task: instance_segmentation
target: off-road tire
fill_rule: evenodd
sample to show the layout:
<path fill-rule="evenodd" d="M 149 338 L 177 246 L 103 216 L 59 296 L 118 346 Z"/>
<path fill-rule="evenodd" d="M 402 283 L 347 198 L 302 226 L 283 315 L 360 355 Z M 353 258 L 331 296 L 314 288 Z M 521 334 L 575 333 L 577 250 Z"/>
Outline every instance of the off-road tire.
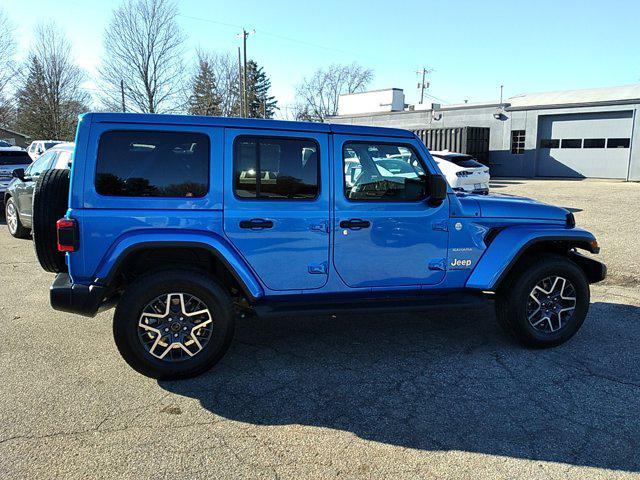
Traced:
<path fill-rule="evenodd" d="M 9 232 L 13 237 L 22 239 L 26 239 L 30 237 L 30 229 L 24 227 L 20 219 L 18 208 L 15 202 L 12 197 L 9 197 L 6 202 L 4 206 L 4 216 Z M 15 213 L 15 227 L 12 228 L 10 224 L 9 214 L 7 212 L 9 208 L 13 208 Z"/>
<path fill-rule="evenodd" d="M 123 358 L 133 369 L 146 376 L 163 380 L 176 380 L 196 376 L 212 368 L 225 354 L 233 338 L 235 319 L 233 303 L 228 293 L 214 280 L 203 273 L 186 270 L 174 270 L 154 273 L 144 276 L 126 288 L 116 308 L 113 321 L 113 332 L 116 345 Z M 211 313 L 213 328 L 212 336 L 202 350 L 191 358 L 178 362 L 169 362 L 153 356 L 145 349 L 138 335 L 138 323 L 145 306 L 156 297 L 175 292 L 194 295 L 203 301 Z"/>
<path fill-rule="evenodd" d="M 565 342 L 575 335 L 582 325 L 587 315 L 590 299 L 589 283 L 583 271 L 573 262 L 564 256 L 553 254 L 544 254 L 519 264 L 514 272 L 508 275 L 497 292 L 495 305 L 497 319 L 502 328 L 523 345 L 534 348 L 547 348 L 557 346 Z M 575 309 L 571 318 L 562 328 L 555 332 L 540 332 L 533 328 L 527 317 L 526 307 L 530 294 L 535 286 L 543 279 L 554 275 L 563 277 L 570 281 L 575 289 L 576 298 Z"/>
<path fill-rule="evenodd" d="M 65 262 L 65 254 L 57 251 L 57 237 L 56 222 L 65 215 L 68 208 L 68 203 L 70 176 L 69 170 L 61 169 L 54 169 L 43 172 L 38 179 L 34 190 L 33 201 L 32 233 L 36 255 L 43 269 L 49 272 L 58 273 L 67 271 L 67 266 Z"/>

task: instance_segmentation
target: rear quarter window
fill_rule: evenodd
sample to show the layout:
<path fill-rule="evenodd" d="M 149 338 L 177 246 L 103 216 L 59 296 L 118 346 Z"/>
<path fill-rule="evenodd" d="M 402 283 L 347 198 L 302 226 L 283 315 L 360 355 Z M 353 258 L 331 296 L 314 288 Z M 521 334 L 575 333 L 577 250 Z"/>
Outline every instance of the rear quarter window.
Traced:
<path fill-rule="evenodd" d="M 137 197 L 203 197 L 209 190 L 209 169 L 210 147 L 209 137 L 203 133 L 144 131 L 108 131 L 99 138 L 95 185 L 98 194 L 112 196 Z"/>
<path fill-rule="evenodd" d="M 26 151 L 0 151 L 0 165 L 31 165 L 31 158 Z"/>

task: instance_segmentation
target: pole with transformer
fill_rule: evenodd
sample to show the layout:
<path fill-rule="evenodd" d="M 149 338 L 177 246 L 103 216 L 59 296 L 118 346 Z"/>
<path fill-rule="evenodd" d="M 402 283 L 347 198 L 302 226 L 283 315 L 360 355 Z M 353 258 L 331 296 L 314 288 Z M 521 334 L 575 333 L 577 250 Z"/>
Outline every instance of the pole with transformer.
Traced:
<path fill-rule="evenodd" d="M 429 83 L 427 82 L 426 75 L 432 73 L 434 69 L 428 69 L 425 67 L 421 68 L 423 69 L 417 71 L 416 73 L 422 75 L 422 81 L 418 84 L 418 88 L 419 88 L 421 92 L 420 97 L 420 104 L 424 104 L 424 95 L 425 89 L 429 88 Z"/>
<path fill-rule="evenodd" d="M 240 109 L 238 115 L 242 118 L 244 115 L 244 105 L 243 98 L 244 94 L 243 81 L 242 65 L 241 58 L 241 49 L 242 48 L 238 47 L 238 87 L 239 91 L 238 93 L 240 105 Z"/>
<path fill-rule="evenodd" d="M 249 117 L 249 112 L 247 94 L 247 39 L 249 35 L 254 34 L 256 30 L 248 31 L 243 28 L 242 33 L 236 36 L 242 36 L 243 44 L 243 73 L 242 77 L 243 81 L 242 86 L 242 95 L 244 107 L 243 110 L 243 117 Z"/>

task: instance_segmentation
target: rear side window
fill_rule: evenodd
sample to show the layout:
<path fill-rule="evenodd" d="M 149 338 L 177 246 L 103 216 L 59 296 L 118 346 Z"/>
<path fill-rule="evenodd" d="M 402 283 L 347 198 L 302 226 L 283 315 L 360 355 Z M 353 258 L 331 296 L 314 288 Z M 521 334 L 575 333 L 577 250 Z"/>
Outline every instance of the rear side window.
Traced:
<path fill-rule="evenodd" d="M 27 165 L 31 164 L 31 158 L 26 151 L 0 151 L 0 165 Z"/>
<path fill-rule="evenodd" d="M 139 131 L 108 131 L 101 136 L 98 149 L 95 186 L 99 194 L 111 196 L 144 197 L 202 197 L 207 193 L 209 186 L 209 171 L 210 145 L 208 136 L 200 133 Z"/>
<path fill-rule="evenodd" d="M 304 139 L 241 136 L 236 139 L 234 145 L 234 192 L 239 198 L 254 199 L 315 199 L 319 192 L 319 150 L 318 145 L 314 140 Z"/>

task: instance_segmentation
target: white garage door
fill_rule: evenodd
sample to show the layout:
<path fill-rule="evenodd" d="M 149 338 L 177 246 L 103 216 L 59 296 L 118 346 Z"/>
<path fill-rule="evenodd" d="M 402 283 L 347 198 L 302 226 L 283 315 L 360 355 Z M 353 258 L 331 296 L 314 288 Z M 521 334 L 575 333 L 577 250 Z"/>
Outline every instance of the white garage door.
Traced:
<path fill-rule="evenodd" d="M 632 128 L 632 111 L 582 114 L 541 116 L 539 120 L 538 137 L 538 150 L 536 175 L 546 177 L 574 177 L 613 178 L 626 179 L 628 174 Z"/>

